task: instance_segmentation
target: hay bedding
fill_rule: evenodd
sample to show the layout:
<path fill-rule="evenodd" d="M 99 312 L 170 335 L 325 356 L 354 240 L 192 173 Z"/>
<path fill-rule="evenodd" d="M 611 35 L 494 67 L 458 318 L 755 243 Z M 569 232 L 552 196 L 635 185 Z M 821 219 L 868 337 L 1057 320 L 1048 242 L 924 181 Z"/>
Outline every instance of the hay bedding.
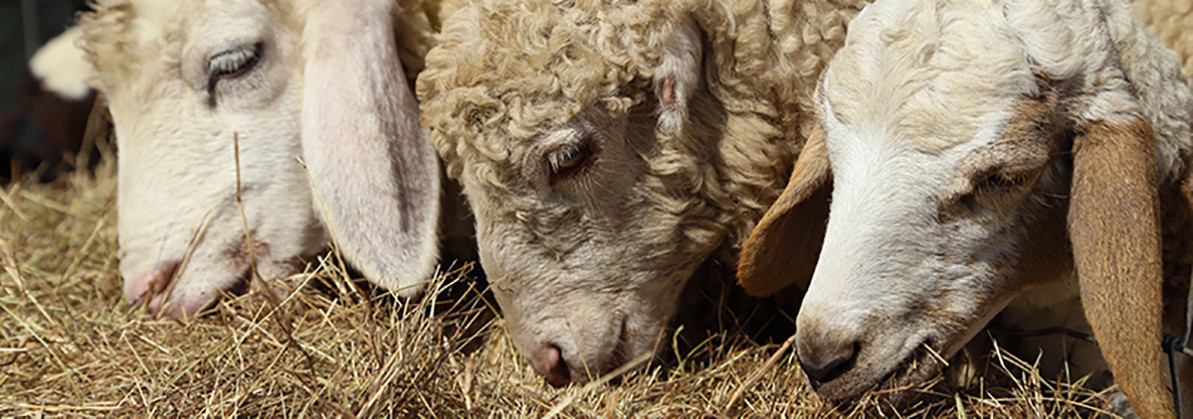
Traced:
<path fill-rule="evenodd" d="M 307 272 L 270 284 L 277 298 L 259 290 L 223 301 L 210 313 L 186 324 L 151 317 L 123 302 L 115 229 L 115 179 L 113 165 L 104 162 L 93 175 L 76 174 L 50 185 L 16 181 L 0 190 L 0 400 L 0 416 L 81 416 L 454 417 L 461 416 L 536 417 L 557 413 L 563 417 L 651 417 L 700 416 L 803 417 L 876 415 L 932 417 L 1026 417 L 1089 416 L 1108 406 L 1108 394 L 1042 378 L 1027 363 L 1008 357 L 994 358 L 987 374 L 1010 378 L 1002 388 L 978 383 L 962 393 L 938 388 L 913 389 L 927 396 L 894 412 L 871 397 L 835 410 L 811 395 L 789 350 L 765 364 L 779 345 L 757 345 L 739 337 L 719 335 L 673 356 L 667 366 L 655 363 L 611 381 L 559 390 L 548 387 L 516 353 L 492 307 L 479 298 L 429 298 L 403 303 L 365 291 L 346 278 L 334 253 L 309 263 Z M 465 287 L 460 278 L 472 265 L 441 274 L 434 288 Z M 742 388 L 752 374 L 756 384 Z"/>

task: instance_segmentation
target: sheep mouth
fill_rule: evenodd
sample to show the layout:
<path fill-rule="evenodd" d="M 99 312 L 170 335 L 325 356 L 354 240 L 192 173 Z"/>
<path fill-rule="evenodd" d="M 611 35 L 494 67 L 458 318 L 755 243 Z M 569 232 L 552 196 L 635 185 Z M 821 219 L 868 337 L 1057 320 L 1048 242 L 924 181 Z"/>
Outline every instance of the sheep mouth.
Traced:
<path fill-rule="evenodd" d="M 852 370 L 844 373 L 830 381 L 824 382 L 816 392 L 838 404 L 851 404 L 861 399 L 875 399 L 891 404 L 898 404 L 910 398 L 914 392 L 908 392 L 940 373 L 945 365 L 940 352 L 930 339 L 925 339 L 911 349 L 901 360 L 890 367 L 880 377 L 878 371 Z M 859 360 L 859 365 L 867 364 L 866 360 Z M 867 380 L 866 376 L 879 378 Z"/>
<path fill-rule="evenodd" d="M 628 319 L 622 318 L 616 339 L 617 344 L 608 354 L 608 358 L 594 369 L 577 371 L 571 371 L 571 376 L 578 378 L 575 383 L 584 383 L 600 379 L 605 375 L 610 374 L 641 356 L 642 352 L 634 352 L 635 345 L 633 339 L 637 335 L 629 329 Z M 642 368 L 644 363 L 613 377 L 608 377 L 609 382 L 618 385 L 629 376 L 632 371 Z M 654 355 L 655 350 L 654 345 L 649 351 Z"/>
<path fill-rule="evenodd" d="M 137 307 L 144 306 L 155 316 L 167 316 L 179 320 L 196 317 L 211 309 L 215 304 L 223 298 L 235 298 L 248 294 L 251 290 L 252 268 L 246 265 L 236 276 L 234 280 L 226 286 L 212 290 L 213 294 L 205 300 L 193 305 L 189 302 L 177 301 L 173 288 L 180 280 L 177 274 L 170 276 L 167 283 L 160 286 L 160 290 L 151 294 L 148 290 L 133 306 Z"/>
<path fill-rule="evenodd" d="M 906 391 L 926 382 L 932 377 L 940 373 L 946 364 L 940 350 L 936 349 L 939 345 L 934 345 L 931 340 L 924 340 L 917 346 L 881 380 L 875 394 L 892 402 L 896 402 L 907 397 L 910 393 Z"/>

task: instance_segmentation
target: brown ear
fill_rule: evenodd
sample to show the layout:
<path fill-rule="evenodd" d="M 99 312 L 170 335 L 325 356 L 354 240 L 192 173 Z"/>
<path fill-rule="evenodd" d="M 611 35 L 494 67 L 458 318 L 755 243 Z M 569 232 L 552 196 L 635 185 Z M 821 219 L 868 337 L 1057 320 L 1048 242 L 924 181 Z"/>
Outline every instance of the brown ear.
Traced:
<path fill-rule="evenodd" d="M 1150 126 L 1145 120 L 1137 119 L 1126 123 L 1090 122 L 1078 126 L 1078 134 L 1073 145 L 1073 174 L 1068 222 L 1068 229 L 1085 312 L 1105 358 L 1119 385 L 1140 417 L 1174 417 L 1173 407 L 1164 383 L 1161 367 L 1161 295 L 1162 275 L 1157 168 L 1155 160 L 1155 138 Z"/>
<path fill-rule="evenodd" d="M 810 280 L 821 249 L 828 217 L 830 186 L 830 167 L 823 130 L 818 125 L 813 131 L 798 158 L 788 184 L 782 194 L 766 213 L 747 239 L 740 254 L 737 274 L 739 283 L 750 294 L 756 296 L 766 296 L 797 282 L 806 285 Z"/>

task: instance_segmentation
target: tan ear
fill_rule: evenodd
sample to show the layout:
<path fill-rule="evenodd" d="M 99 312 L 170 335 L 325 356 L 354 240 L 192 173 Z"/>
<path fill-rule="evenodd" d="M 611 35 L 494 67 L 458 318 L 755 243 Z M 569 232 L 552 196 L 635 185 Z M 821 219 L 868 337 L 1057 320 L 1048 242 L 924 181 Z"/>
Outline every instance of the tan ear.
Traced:
<path fill-rule="evenodd" d="M 1085 311 L 1106 360 L 1117 382 L 1141 418 L 1174 417 L 1173 406 L 1165 386 L 1161 364 L 1161 295 L 1162 273 L 1157 166 L 1155 160 L 1155 137 L 1149 124 L 1141 119 L 1120 123 L 1097 121 L 1080 124 L 1073 146 L 1073 174 L 1068 222 L 1068 228 Z"/>
<path fill-rule="evenodd" d="M 440 193 L 438 160 L 430 141 L 426 139 L 418 121 L 418 108 L 404 75 L 393 36 L 393 0 L 310 0 L 303 40 L 305 58 L 302 127 L 303 155 L 329 229 L 345 257 L 374 283 L 405 295 L 416 294 L 434 271 L 438 249 L 437 232 Z"/>
<path fill-rule="evenodd" d="M 806 285 L 811 279 L 824 237 L 828 217 L 831 173 L 823 130 L 818 125 L 812 132 L 798 158 L 788 184 L 782 194 L 766 213 L 746 241 L 740 254 L 737 274 L 739 283 L 751 295 L 766 296 L 797 282 Z"/>

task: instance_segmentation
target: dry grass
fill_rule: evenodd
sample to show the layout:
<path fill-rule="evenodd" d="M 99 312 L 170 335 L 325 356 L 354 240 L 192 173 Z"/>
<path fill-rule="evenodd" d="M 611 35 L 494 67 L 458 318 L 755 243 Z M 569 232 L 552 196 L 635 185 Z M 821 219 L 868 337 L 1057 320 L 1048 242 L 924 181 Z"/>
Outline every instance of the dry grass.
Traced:
<path fill-rule="evenodd" d="M 518 356 L 491 307 L 476 298 L 449 300 L 433 297 L 402 304 L 385 295 L 367 297 L 329 260 L 312 261 L 307 272 L 271 285 L 286 290 L 278 299 L 261 298 L 260 291 L 222 302 L 214 312 L 188 324 L 154 319 L 124 303 L 118 274 L 115 223 L 115 182 L 110 165 L 102 163 L 95 178 L 77 174 L 52 186 L 17 182 L 0 190 L 0 388 L 0 416 L 43 414 L 78 416 L 420 416 L 539 417 L 557 412 L 562 417 L 688 416 L 815 417 L 827 416 L 1004 417 L 1088 416 L 1107 406 L 1107 394 L 1042 378 L 1028 364 L 1005 356 L 991 363 L 990 374 L 1009 377 L 1010 386 L 985 388 L 980 383 L 966 392 L 913 388 L 926 396 L 897 411 L 884 407 L 873 396 L 835 409 L 811 395 L 789 350 L 764 365 L 780 345 L 755 345 L 744 339 L 721 337 L 680 356 L 668 367 L 652 363 L 608 383 L 552 389 Z M 442 275 L 436 288 L 455 281 L 467 267 Z M 739 391 L 742 397 L 729 407 L 730 399 Z M 752 374 L 756 384 L 742 388 Z"/>

